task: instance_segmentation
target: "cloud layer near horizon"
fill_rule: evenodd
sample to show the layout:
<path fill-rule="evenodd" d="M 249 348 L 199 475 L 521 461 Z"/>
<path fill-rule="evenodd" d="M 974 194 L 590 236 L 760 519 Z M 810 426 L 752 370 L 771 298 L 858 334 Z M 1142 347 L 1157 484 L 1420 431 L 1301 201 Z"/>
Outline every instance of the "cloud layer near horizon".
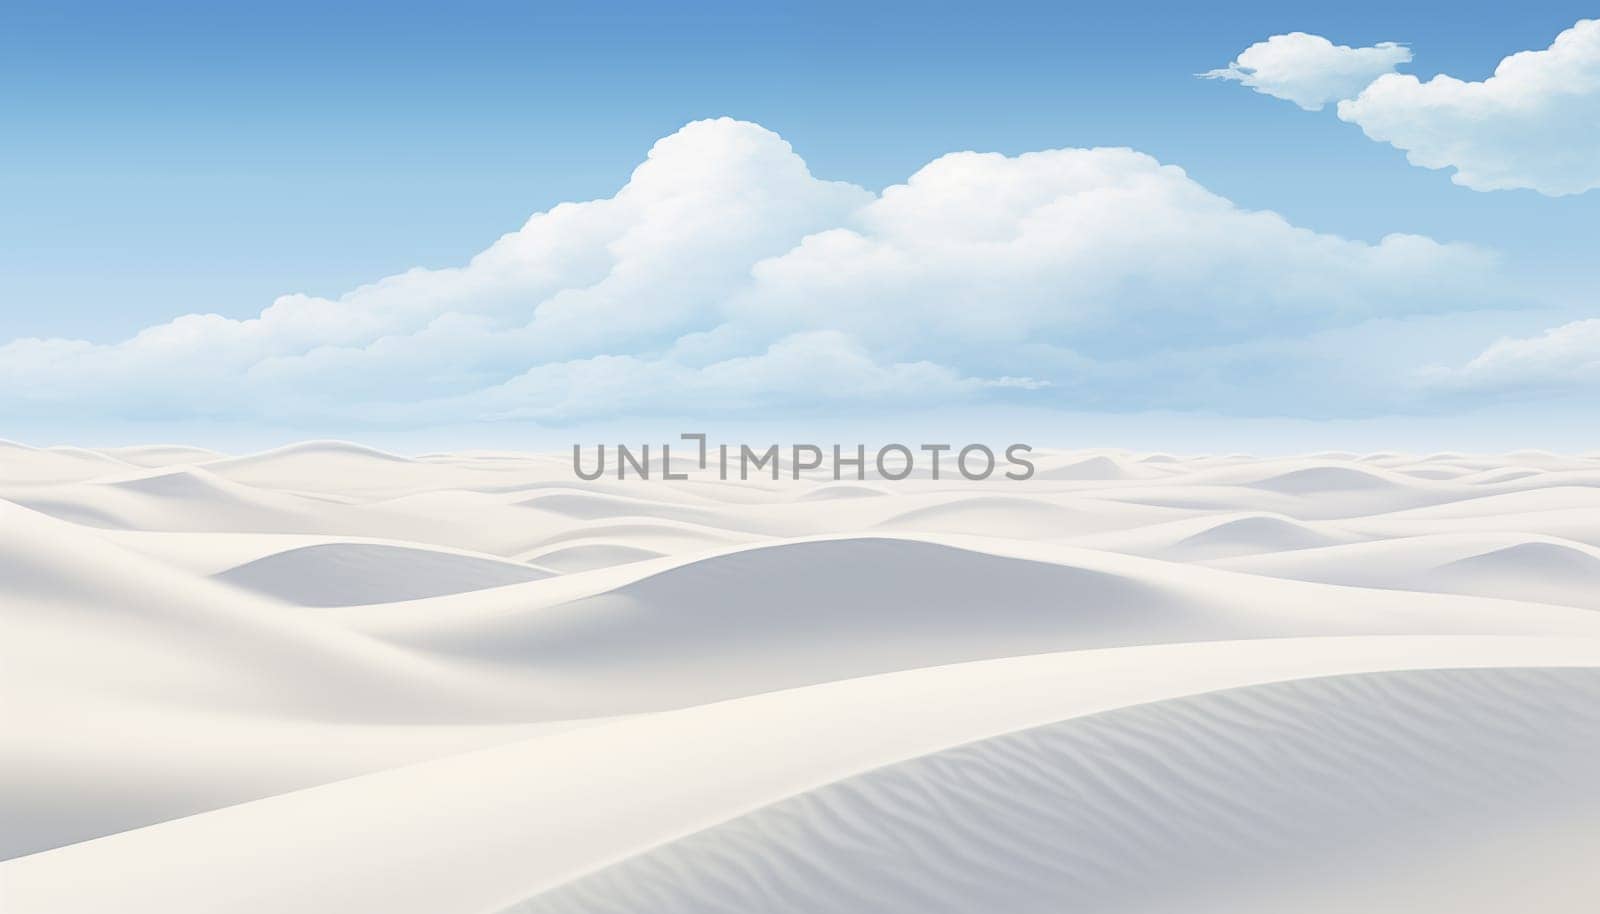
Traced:
<path fill-rule="evenodd" d="M 1563 324 L 1531 337 L 1508 337 L 1497 340 L 1470 361 L 1456 368 L 1435 368 L 1423 373 L 1429 382 L 1444 391 L 1495 396 L 1558 395 L 1600 390 L 1600 319 L 1585 319 Z"/>
<path fill-rule="evenodd" d="M 1366 244 L 1293 226 L 1275 213 L 1243 210 L 1168 165 L 1129 149 L 1060 149 L 1012 157 L 964 152 L 943 156 L 884 193 L 815 178 L 785 140 L 755 124 L 723 119 L 694 122 L 660 141 L 616 196 L 551 208 L 458 268 L 408 271 L 329 299 L 288 294 L 249 320 L 191 313 L 116 343 L 24 338 L 0 346 L 0 415 L 179 420 L 361 421 L 406 426 L 505 419 L 567 424 L 625 415 L 723 416 L 772 410 L 878 409 L 1000 400 L 1072 409 L 1203 409 L 1235 414 L 1344 415 L 1389 410 L 1405 399 L 1409 369 L 1373 355 L 1431 333 L 1441 314 L 1505 306 L 1492 254 L 1405 234 Z"/>

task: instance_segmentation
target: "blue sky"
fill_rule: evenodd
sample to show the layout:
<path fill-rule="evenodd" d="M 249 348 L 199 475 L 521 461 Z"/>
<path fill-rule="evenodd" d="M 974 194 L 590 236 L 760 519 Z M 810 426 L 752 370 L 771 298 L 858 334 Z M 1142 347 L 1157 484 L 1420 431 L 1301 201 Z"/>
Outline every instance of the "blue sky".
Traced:
<path fill-rule="evenodd" d="M 1580 5 L 1350 3 L 1318 9 L 1280 4 L 1116 4 L 1104 9 L 1053 4 L 742 4 L 339 4 L 276 3 L 249 10 L 226 4 L 10 4 L 0 11 L 0 120 L 0 338 L 65 336 L 105 344 L 187 312 L 251 317 L 284 292 L 333 298 L 361 283 L 413 268 L 459 265 L 541 209 L 613 195 L 654 142 L 696 119 L 729 115 L 781 133 L 817 176 L 880 191 L 945 153 L 1126 145 L 1183 168 L 1196 183 L 1246 209 L 1273 209 L 1295 226 L 1372 243 L 1395 231 L 1495 249 L 1507 274 L 1544 309 L 1585 308 L 1600 217 L 1600 191 L 1553 198 L 1528 190 L 1473 192 L 1365 137 L 1356 125 L 1194 74 L 1225 65 L 1250 43 L 1297 29 L 1357 47 L 1387 40 L 1409 43 L 1416 57 L 1404 72 L 1483 80 L 1505 54 L 1544 47 L 1586 12 Z"/>

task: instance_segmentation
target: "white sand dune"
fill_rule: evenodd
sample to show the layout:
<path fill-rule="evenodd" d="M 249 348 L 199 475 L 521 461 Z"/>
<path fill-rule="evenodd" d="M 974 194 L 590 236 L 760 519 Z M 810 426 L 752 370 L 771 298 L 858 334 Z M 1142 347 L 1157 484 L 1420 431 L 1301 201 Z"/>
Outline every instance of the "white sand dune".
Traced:
<path fill-rule="evenodd" d="M 1042 479 L 1054 481 L 1069 480 L 1089 480 L 1100 481 L 1159 478 L 1165 475 L 1159 469 L 1107 455 L 1098 455 L 1052 465 L 1048 462 L 1037 469 L 1037 476 Z"/>
<path fill-rule="evenodd" d="M 662 554 L 707 553 L 735 544 L 764 540 L 763 536 L 668 520 L 649 519 L 620 521 L 602 520 L 574 525 L 552 534 L 537 537 L 526 549 L 517 553 L 516 560 L 532 562 L 536 555 L 577 542 L 611 542 Z"/>
<path fill-rule="evenodd" d="M 889 530 L 964 534 L 1026 539 L 1060 538 L 1125 527 L 1142 519 L 1146 522 L 1172 517 L 1172 513 L 1136 505 L 1110 505 L 1091 501 L 1062 504 L 1055 499 L 1028 498 L 1017 495 L 960 495 L 942 497 L 932 504 L 893 515 L 876 524 L 880 529 Z"/>
<path fill-rule="evenodd" d="M 1330 492 L 1365 492 L 1384 489 L 1403 488 L 1403 482 L 1368 470 L 1343 466 L 1319 466 L 1289 471 L 1252 481 L 1250 485 L 1272 491 L 1299 495 Z"/>
<path fill-rule="evenodd" d="M 215 574 L 216 579 L 241 588 L 303 606 L 324 607 L 396 602 L 528 582 L 548 577 L 550 572 L 525 564 L 419 548 L 367 543 L 333 543 L 295 548 L 251 561 Z"/>
<path fill-rule="evenodd" d="M 1138 485 L 1108 486 L 1096 493 L 1103 498 L 1154 506 L 1163 506 L 1209 512 L 1242 511 L 1287 515 L 1302 520 L 1334 520 L 1432 506 L 1483 493 L 1479 490 L 1456 482 L 1418 478 L 1392 469 L 1379 469 L 1353 462 L 1332 463 L 1322 460 L 1282 459 L 1258 461 L 1232 461 L 1216 466 L 1198 468 L 1192 473 Z"/>
<path fill-rule="evenodd" d="M 121 470 L 125 471 L 132 466 L 111 455 L 80 449 L 54 449 L 36 448 L 14 442 L 0 440 L 0 480 L 9 485 L 71 482 Z"/>
<path fill-rule="evenodd" d="M 529 552 L 524 560 L 531 565 L 563 572 L 587 571 L 659 558 L 667 554 L 652 549 L 624 543 L 603 541 L 582 541 L 565 545 Z"/>
<path fill-rule="evenodd" d="M 1571 541 L 1501 533 L 1464 533 L 1423 536 L 1220 561 L 1214 565 L 1232 570 L 1334 584 L 1529 600 L 1600 610 L 1600 549 Z"/>
<path fill-rule="evenodd" d="M 1037 451 L 1033 480 L 883 479 L 575 480 L 569 456 L 481 452 L 410 457 L 341 442 L 312 442 L 239 458 L 176 445 L 99 451 L 0 444 L 0 668 L 6 708 L 0 762 L 0 910 L 22 912 L 207 912 L 776 911 L 1591 912 L 1600 896 L 1600 714 L 1600 459 L 1540 453 L 1253 457 Z"/>
<path fill-rule="evenodd" d="M 158 562 L 55 519 L 0 501 L 0 628 L 0 666 L 6 686 L 7 726 L 0 731 L 5 776 L 0 781 L 0 805 L 29 813 L 0 819 L 0 849 L 10 856 L 506 738 L 524 724 L 561 717 L 532 676 L 510 691 L 503 679 L 399 649 L 299 610 Z M 299 755 L 278 754 L 297 745 Z"/>
<path fill-rule="evenodd" d="M 1349 911 L 1410 897 L 1462 911 L 1503 911 L 1529 904 L 1529 881 L 1572 879 L 1577 861 L 1600 851 L 1594 758 L 1600 750 L 1600 670 L 1519 670 L 1399 672 L 1312 679 L 1188 696 L 1040 726 L 927 754 L 830 783 L 635 855 L 507 907 L 510 912 L 694 912 L 724 910 L 935 912 L 1060 910 Z M 1514 872 L 1476 867 L 1474 835 L 1531 814 L 1550 829 L 1522 849 Z M 1600 892 L 1600 873 L 1545 889 L 1573 905 Z M 1317 739 L 1316 733 L 1349 734 L 1345 739 Z"/>
<path fill-rule="evenodd" d="M 254 455 L 217 460 L 206 467 L 212 472 L 245 484 L 276 489 L 315 489 L 331 477 L 341 480 L 341 491 L 348 491 L 352 483 L 361 483 L 363 488 L 386 478 L 385 468 L 394 468 L 414 479 L 420 467 L 403 457 L 353 443 L 336 441 L 314 441 L 300 443 Z"/>
<path fill-rule="evenodd" d="M 588 875 L 648 893 L 699 893 L 713 909 L 742 909 L 741 899 L 768 897 L 768 910 L 831 910 L 778 895 L 787 880 L 801 878 L 850 910 L 913 909 L 927 897 L 896 888 L 906 876 L 963 886 L 962 899 L 1005 899 L 1010 875 L 1027 872 L 1055 903 L 1069 905 L 1087 873 L 1092 887 L 1160 892 L 1133 864 L 1169 874 L 1164 887 L 1183 892 L 1205 850 L 1183 848 L 1183 837 L 1229 837 L 1209 852 L 1225 860 L 1286 836 L 1305 842 L 1274 851 L 1305 866 L 1328 852 L 1358 853 L 1371 844 L 1364 820 L 1439 829 L 1430 813 L 1491 790 L 1456 816 L 1481 822 L 1518 809 L 1582 824 L 1593 807 L 1552 800 L 1592 793 L 1600 645 L 1548 639 L 1379 638 L 1203 643 L 1015 658 L 839 682 L 588 727 L 237 806 L 10 862 L 1 871 L 22 910 L 265 911 L 378 909 L 396 913 L 536 907 L 542 894 L 562 906 L 562 890 Z M 683 850 L 729 864 L 710 874 L 687 868 L 665 885 L 618 876 L 616 865 L 672 845 L 748 816 L 794 815 L 776 803 L 796 797 L 827 805 L 839 791 L 848 798 L 828 848 L 800 829 L 779 833 L 782 847 L 806 861 L 801 873 L 773 873 L 775 860 Z M 1012 852 L 975 871 L 971 861 L 993 856 L 994 817 L 1018 816 L 1016 788 L 996 776 L 1034 765 L 1059 790 L 1025 798 L 1041 820 L 1072 826 L 1038 841 L 1037 826 L 1005 836 Z M 848 880 L 870 859 L 914 862 L 913 871 L 840 891 L 810 851 L 859 856 L 835 872 Z M 979 756 L 979 772 L 942 796 L 919 784 L 917 768 L 949 769 L 955 749 Z M 1413 670 L 1487 668 L 1477 674 L 1318 685 L 1317 677 Z M 1297 681 L 1293 690 L 1169 705 L 1176 698 Z M 1028 730 L 1124 708 L 1136 711 L 1046 735 Z M 1382 801 L 1426 780 L 1434 783 L 1414 801 L 1386 810 Z M 992 806 L 975 821 L 959 811 L 976 791 Z M 1472 842 L 1459 832 L 1444 851 L 1470 852 Z M 920 836 L 921 848 L 892 837 L 897 826 Z M 294 874 L 261 887 L 251 875 Z M 206 847 L 232 847 L 233 853 L 195 858 Z M 1246 790 L 1237 798 L 1211 792 L 1217 785 Z M 1024 748 L 1046 740 L 1066 744 L 1053 751 Z M 1580 671 L 1517 672 L 1518 668 L 1575 667 Z M 1234 889 L 1261 890 L 1266 884 L 1235 879 Z M 980 743 L 1010 733 L 1020 745 Z M 1162 816 L 1182 811 L 1169 835 Z M 1308 713 L 1332 730 L 1297 722 Z M 1050 758 L 1072 759 L 1072 766 L 1044 767 Z M 1320 818 L 1293 822 L 1302 809 Z"/>
<path fill-rule="evenodd" d="M 153 468 L 202 464 L 221 459 L 224 455 L 208 449 L 181 445 L 149 445 L 106 449 L 101 452 L 134 466 Z"/>
<path fill-rule="evenodd" d="M 1600 551 L 1572 543 L 1529 541 L 1454 560 L 1442 569 L 1472 579 L 1503 581 L 1506 590 L 1514 589 L 1531 578 L 1537 580 L 1538 586 L 1553 585 L 1575 590 L 1582 588 L 1594 592 L 1600 591 Z"/>
<path fill-rule="evenodd" d="M 1456 533 L 1495 534 L 1509 532 L 1534 537 L 1547 537 L 1600 546 L 1600 510 L 1583 506 L 1476 516 L 1433 518 L 1403 512 L 1393 515 L 1380 515 L 1343 522 L 1342 525 L 1372 539 L 1395 539 Z"/>
<path fill-rule="evenodd" d="M 1381 591 L 1348 592 L 1328 601 L 1326 588 L 1064 547 L 1005 548 L 992 541 L 865 538 L 851 537 L 742 548 L 705 558 L 642 563 L 562 580 L 371 609 L 345 617 L 353 627 L 411 651 L 514 670 L 536 669 L 567 684 L 570 716 L 612 715 L 668 708 L 889 671 L 1030 653 L 1201 640 L 1379 634 L 1563 634 L 1600 638 L 1600 616 L 1576 609 L 1425 595 L 1402 597 Z"/>
<path fill-rule="evenodd" d="M 1180 561 L 1196 561 L 1321 547 L 1355 542 L 1363 538 L 1332 524 L 1302 522 L 1280 515 L 1251 513 L 1239 515 L 1206 516 L 1073 539 L 1073 545 Z"/>
<path fill-rule="evenodd" d="M 286 530 L 310 533 L 320 526 L 321 502 L 295 494 L 258 490 L 232 483 L 201 468 L 185 467 L 174 469 L 168 468 L 57 486 L 0 490 L 0 498 L 61 519 L 86 526 L 114 529 L 165 531 L 263 532 Z"/>
<path fill-rule="evenodd" d="M 1518 488 L 1486 494 L 1480 490 L 1454 500 L 1408 509 L 1392 509 L 1380 513 L 1391 521 L 1454 521 L 1555 510 L 1582 508 L 1593 511 L 1600 510 L 1600 488 L 1588 486 L 1568 486 L 1541 476 L 1550 485 L 1524 488 L 1527 480 L 1517 480 L 1509 484 Z"/>
<path fill-rule="evenodd" d="M 538 494 L 516 503 L 521 506 L 585 521 L 632 517 L 657 517 L 694 523 L 716 522 L 719 518 L 719 511 L 703 508 L 608 495 L 578 492 L 556 491 Z"/>
<path fill-rule="evenodd" d="M 1477 470 L 1470 475 L 1458 477 L 1464 481 L 1482 485 L 1488 485 L 1536 478 L 1542 475 L 1543 471 L 1536 469 L 1521 467 L 1501 467 L 1482 470 Z"/>

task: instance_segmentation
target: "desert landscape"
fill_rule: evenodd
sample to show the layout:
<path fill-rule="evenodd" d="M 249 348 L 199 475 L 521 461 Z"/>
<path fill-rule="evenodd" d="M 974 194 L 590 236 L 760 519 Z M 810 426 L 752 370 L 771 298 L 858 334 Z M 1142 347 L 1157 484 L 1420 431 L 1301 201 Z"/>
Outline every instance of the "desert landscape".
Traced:
<path fill-rule="evenodd" d="M 0 914 L 1600 914 L 1600 21 L 1567 4 L 1004 3 L 117 3 L 0 3 L 5 132 L 0 164 Z"/>
<path fill-rule="evenodd" d="M 1035 450 L 1033 479 L 802 479 L 576 480 L 569 455 L 474 452 L 404 456 L 342 442 L 310 442 L 241 457 L 182 447 L 87 449 L 0 444 L 0 604 L 5 687 L 0 886 L 7 914 L 122 911 L 443 914 L 450 912 L 1588 911 L 1600 878 L 1600 455 L 1331 453 L 1277 458 Z"/>

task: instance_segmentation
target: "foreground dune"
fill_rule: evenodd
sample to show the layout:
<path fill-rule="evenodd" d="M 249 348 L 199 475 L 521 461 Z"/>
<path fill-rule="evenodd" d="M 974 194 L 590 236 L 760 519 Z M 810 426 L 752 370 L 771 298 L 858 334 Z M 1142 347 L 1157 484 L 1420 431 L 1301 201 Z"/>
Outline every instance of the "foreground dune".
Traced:
<path fill-rule="evenodd" d="M 565 458 L 484 453 L 413 458 L 332 441 L 240 457 L 175 446 L 104 451 L 0 445 L 0 671 L 9 697 L 0 776 L 0 893 L 6 912 L 139 911 L 1035 911 L 1591 910 L 1600 890 L 1588 861 L 1600 853 L 1600 716 L 1600 460 L 1546 454 L 1256 458 L 1043 452 L 1029 482 L 948 479 L 574 480 Z"/>
<path fill-rule="evenodd" d="M 1593 759 L 1600 748 L 1600 670 L 1434 671 L 1307 679 L 1154 702 L 1040 726 L 927 754 L 844 778 L 639 853 L 507 907 L 508 912 L 773 910 L 949 912 L 1051 910 L 1360 911 L 1401 898 L 1458 911 L 1502 911 L 1530 904 L 1577 907 L 1600 891 L 1600 877 L 1578 865 L 1600 851 Z M 1470 839 L 1529 817 L 1541 824 L 1513 860 L 1493 860 L 1497 842 Z"/>
<path fill-rule="evenodd" d="M 1189 809 L 1184 828 L 1237 833 L 1231 853 L 1281 838 L 1296 809 L 1272 810 L 1287 795 L 1332 819 L 1298 824 L 1302 840 L 1343 817 L 1358 838 L 1362 820 L 1343 801 L 1385 783 L 1384 792 L 1426 782 L 1431 788 L 1399 811 L 1418 828 L 1453 802 L 1463 817 L 1494 815 L 1533 796 L 1582 822 L 1593 810 L 1561 800 L 1593 793 L 1592 751 L 1600 747 L 1592 701 L 1600 695 L 1600 645 L 1561 639 L 1377 638 L 1202 643 L 1058 654 L 925 669 L 763 695 L 589 727 L 225 809 L 16 861 L 7 870 L 11 891 L 29 910 L 88 911 L 118 905 L 153 911 L 381 910 L 399 912 L 470 910 L 550 893 L 587 874 L 612 887 L 574 884 L 548 900 L 559 907 L 568 892 L 617 892 L 616 882 L 661 890 L 659 880 L 595 871 L 624 862 L 650 869 L 664 842 L 697 835 L 682 853 L 720 840 L 715 827 L 742 828 L 738 817 L 793 814 L 770 804 L 826 788 L 812 803 L 863 787 L 850 779 L 872 771 L 878 796 L 906 793 L 899 816 L 931 816 L 907 827 L 927 835 L 939 853 L 907 850 L 928 871 L 969 864 L 996 836 L 947 806 L 976 798 L 928 796 L 916 787 L 916 772 L 955 747 L 1003 759 L 1016 747 L 971 744 L 1020 731 L 1020 744 L 1051 738 L 1034 728 L 1123 708 L 1150 708 L 1127 719 L 1110 714 L 1080 738 L 1084 748 L 1052 750 L 1136 780 L 1096 784 L 1098 809 L 1078 809 L 1046 793 L 1027 800 L 1042 815 L 1068 819 L 1094 839 L 1141 847 L 1168 805 Z M 853 854 L 877 814 L 867 808 L 836 813 L 859 823 L 832 835 L 835 851 L 799 843 L 738 853 Z M 733 878 L 747 895 L 723 895 L 726 874 L 695 875 L 672 866 L 686 880 L 679 891 L 755 898 L 781 887 Z M 834 891 L 832 900 L 863 910 L 885 890 L 913 911 L 920 900 L 882 884 Z M 1323 684 L 1320 677 L 1430 668 L 1485 668 L 1475 675 L 1414 673 Z M 1009 878 L 965 876 L 972 901 L 1005 898 Z M 1011 862 L 1023 868 L 1029 855 L 1074 858 L 1096 848 L 1045 843 Z M 1088 871 L 1067 869 L 1050 898 L 1072 900 Z M 1044 768 L 1039 777 L 1071 780 L 1074 774 L 1023 754 L 1008 765 Z M 981 788 L 997 814 L 1018 804 L 989 783 Z M 205 847 L 231 847 L 229 858 L 196 864 L 194 852 Z M 265 893 L 250 874 L 295 873 Z M 829 910 L 827 895 L 779 909 Z M 1383 795 L 1361 799 L 1368 818 L 1383 807 Z M 1216 699 L 1185 704 L 1172 700 L 1203 693 Z M 99 874 L 88 884 L 68 878 L 73 871 Z M 884 854 L 903 844 L 865 842 Z M 409 861 L 403 877 L 391 872 L 396 859 Z M 1148 810 L 1130 789 L 1152 793 Z M 417 797 L 438 797 L 419 814 Z M 1578 668 L 1537 674 L 1532 667 Z M 1130 802 L 1126 821 L 1111 813 Z"/>

